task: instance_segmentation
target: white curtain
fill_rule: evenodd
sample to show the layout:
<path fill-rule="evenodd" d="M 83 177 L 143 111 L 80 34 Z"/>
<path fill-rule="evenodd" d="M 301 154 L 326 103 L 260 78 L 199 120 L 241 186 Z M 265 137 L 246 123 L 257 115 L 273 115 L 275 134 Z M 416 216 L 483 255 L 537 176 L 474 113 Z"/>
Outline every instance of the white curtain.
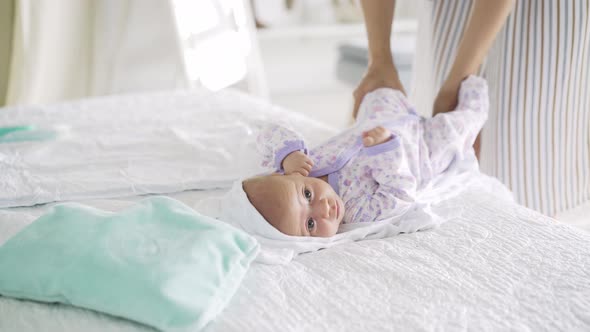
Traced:
<path fill-rule="evenodd" d="M 91 63 L 92 73 L 91 94 L 104 94 L 139 91 L 166 89 L 186 87 L 188 84 L 182 62 L 182 51 L 178 43 L 174 17 L 169 1 L 163 0 L 102 0 L 93 2 L 95 7 L 93 58 Z"/>
<path fill-rule="evenodd" d="M 174 21 L 168 1 L 154 0 L 19 0 L 16 5 L 13 50 L 7 99 L 7 104 L 21 104 L 44 103 L 89 96 L 145 90 L 187 86 L 184 71 L 181 65 Z"/>
<path fill-rule="evenodd" d="M 185 88 L 194 85 L 187 72 L 184 45 L 179 34 L 178 19 L 174 12 L 174 0 L 16 0 L 15 11 L 13 45 L 6 101 L 6 105 L 46 103 L 91 96 L 143 91 Z M 265 95 L 261 66 L 256 44 L 248 58 L 249 74 L 245 79 L 246 86 L 260 95 Z M 243 0 L 244 7 L 249 9 L 249 1 Z M 194 12 L 196 21 L 200 13 Z M 225 0 L 215 0 L 226 4 Z"/>

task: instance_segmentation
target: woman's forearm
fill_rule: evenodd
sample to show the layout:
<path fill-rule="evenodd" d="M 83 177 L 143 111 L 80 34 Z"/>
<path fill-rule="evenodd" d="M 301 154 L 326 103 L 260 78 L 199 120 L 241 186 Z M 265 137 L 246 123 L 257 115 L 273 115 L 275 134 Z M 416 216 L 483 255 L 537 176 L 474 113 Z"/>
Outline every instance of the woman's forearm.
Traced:
<path fill-rule="evenodd" d="M 494 40 L 514 6 L 515 0 L 476 0 L 474 4 L 457 51 L 454 63 L 447 77 L 446 84 L 457 87 L 463 79 L 472 74 L 476 74 Z"/>
<path fill-rule="evenodd" d="M 381 63 L 392 64 L 392 57 L 390 45 L 391 30 L 395 6 L 395 0 L 362 0 L 361 3 L 365 20 L 365 24 L 367 32 L 369 47 L 369 63 L 374 64 Z"/>

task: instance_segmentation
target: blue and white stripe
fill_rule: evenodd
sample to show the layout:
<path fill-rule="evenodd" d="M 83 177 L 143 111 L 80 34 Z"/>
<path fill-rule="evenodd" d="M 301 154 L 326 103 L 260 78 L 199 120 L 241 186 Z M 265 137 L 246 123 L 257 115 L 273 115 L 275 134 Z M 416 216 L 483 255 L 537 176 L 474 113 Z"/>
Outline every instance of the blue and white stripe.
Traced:
<path fill-rule="evenodd" d="M 482 134 L 481 168 L 484 172 L 497 177 L 511 188 L 520 203 L 546 214 L 554 215 L 590 200 L 590 84 L 590 44 L 590 0 L 518 0 L 512 12 L 491 49 L 481 72 L 488 80 L 490 89 L 490 116 Z M 430 44 L 427 48 L 419 40 L 417 54 L 427 50 L 428 56 L 421 55 L 416 67 L 427 66 L 432 69 L 430 79 L 434 79 L 433 90 L 424 92 L 423 96 L 434 96 L 449 71 L 473 2 L 469 0 L 447 1 L 426 1 L 429 10 L 422 16 L 420 24 L 430 27 Z M 425 75 L 417 77 L 413 91 L 429 85 L 420 85 Z"/>

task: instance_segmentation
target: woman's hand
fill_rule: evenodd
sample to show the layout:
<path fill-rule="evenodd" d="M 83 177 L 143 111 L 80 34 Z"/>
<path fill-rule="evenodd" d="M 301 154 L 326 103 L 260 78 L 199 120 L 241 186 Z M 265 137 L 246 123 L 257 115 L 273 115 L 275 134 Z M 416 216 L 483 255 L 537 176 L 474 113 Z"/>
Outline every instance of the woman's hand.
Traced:
<path fill-rule="evenodd" d="M 399 90 L 405 94 L 405 91 L 399 77 L 393 62 L 388 62 L 371 64 L 365 73 L 363 78 L 353 93 L 354 99 L 353 117 L 356 119 L 363 97 L 368 93 L 376 89 L 383 87 L 387 87 Z"/>
<path fill-rule="evenodd" d="M 283 160 L 282 164 L 285 174 L 286 175 L 290 175 L 295 173 L 299 173 L 303 176 L 308 176 L 313 166 L 313 161 L 304 153 L 300 151 L 295 151 L 286 156 Z"/>
<path fill-rule="evenodd" d="M 455 110 L 458 104 L 458 95 L 459 91 L 460 83 L 449 83 L 448 81 L 443 84 L 436 97 L 433 106 L 433 110 L 432 117 L 440 113 L 449 112 Z"/>
<path fill-rule="evenodd" d="M 383 127 L 379 126 L 367 131 L 362 133 L 363 144 L 365 147 L 369 147 L 377 145 L 384 143 L 388 141 L 392 138 L 391 132 Z"/>

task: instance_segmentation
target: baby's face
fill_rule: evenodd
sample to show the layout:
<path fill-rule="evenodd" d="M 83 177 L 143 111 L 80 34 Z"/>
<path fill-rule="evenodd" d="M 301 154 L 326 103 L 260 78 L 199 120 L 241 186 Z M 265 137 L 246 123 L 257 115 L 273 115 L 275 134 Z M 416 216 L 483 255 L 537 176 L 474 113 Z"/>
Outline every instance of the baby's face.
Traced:
<path fill-rule="evenodd" d="M 255 178 L 244 181 L 243 186 L 251 202 L 268 222 L 284 234 L 295 236 L 306 236 L 329 237 L 336 233 L 344 215 L 344 204 L 342 200 L 335 192 L 330 185 L 321 179 L 295 174 L 291 175 L 273 175 Z"/>

